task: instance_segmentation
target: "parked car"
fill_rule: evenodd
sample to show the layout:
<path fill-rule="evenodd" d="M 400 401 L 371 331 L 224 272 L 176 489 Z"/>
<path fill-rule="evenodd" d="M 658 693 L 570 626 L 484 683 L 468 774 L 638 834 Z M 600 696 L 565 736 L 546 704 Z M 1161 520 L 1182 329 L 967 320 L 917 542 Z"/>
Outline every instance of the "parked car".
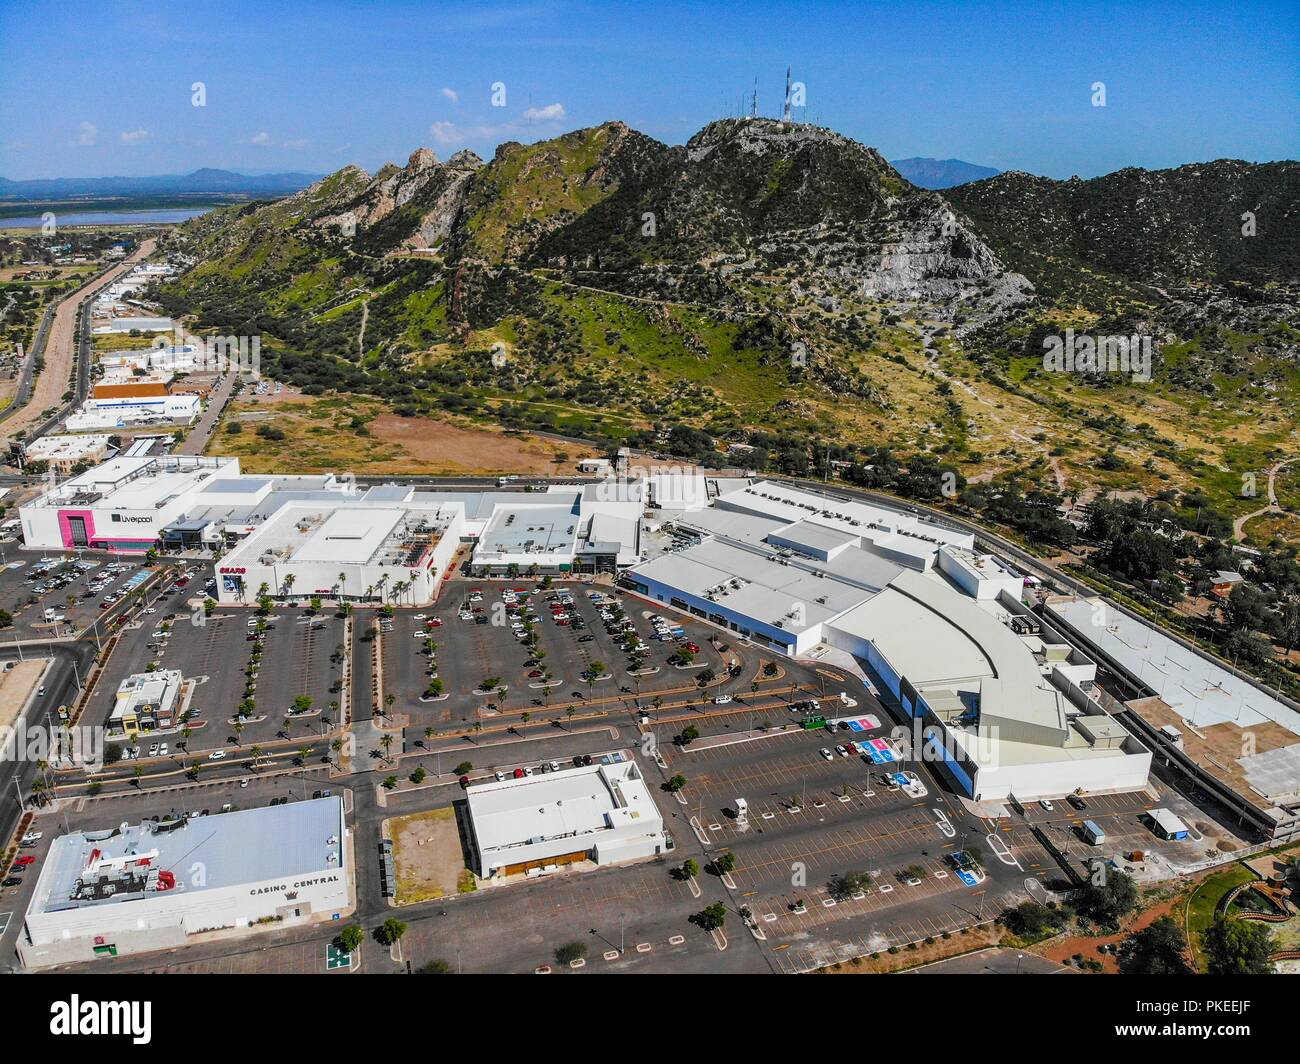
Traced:
<path fill-rule="evenodd" d="M 517 779 L 519 778 L 523 778 L 525 774 L 524 770 L 521 768 L 516 768 L 513 772 L 513 777 Z"/>
<path fill-rule="evenodd" d="M 225 750 L 216 750 L 208 755 L 208 760 L 213 761 L 225 759 L 227 755 Z"/>
<path fill-rule="evenodd" d="M 827 748 L 821 748 L 819 752 L 822 757 L 826 760 L 829 761 L 833 760 L 833 753 Z"/>
<path fill-rule="evenodd" d="M 1067 798 L 1068 804 L 1075 809 L 1082 811 L 1088 808 L 1087 804 L 1080 796 L 1071 794 Z"/>
<path fill-rule="evenodd" d="M 1054 804 L 1049 800 L 1043 799 L 1038 803 L 1043 810 L 1050 811 L 1054 811 Z"/>

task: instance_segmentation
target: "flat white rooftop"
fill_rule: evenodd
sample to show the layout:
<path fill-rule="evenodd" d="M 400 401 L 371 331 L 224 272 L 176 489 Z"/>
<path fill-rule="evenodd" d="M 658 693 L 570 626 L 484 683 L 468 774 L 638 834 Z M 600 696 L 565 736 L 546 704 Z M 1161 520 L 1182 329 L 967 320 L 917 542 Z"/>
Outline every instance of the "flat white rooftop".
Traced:
<path fill-rule="evenodd" d="M 1067 621 L 1156 692 L 1162 700 L 1194 726 L 1231 722 L 1246 730 L 1270 720 L 1300 737 L 1300 713 L 1160 632 L 1137 621 L 1098 598 L 1078 598 L 1048 603 L 1047 610 Z"/>
<path fill-rule="evenodd" d="M 467 791 L 468 805 L 479 847 L 485 856 L 509 849 L 560 839 L 572 839 L 574 849 L 586 849 L 598 841 L 591 836 L 644 820 L 649 827 L 660 824 L 660 814 L 635 762 L 628 761 L 609 765 L 600 764 L 474 786 Z"/>

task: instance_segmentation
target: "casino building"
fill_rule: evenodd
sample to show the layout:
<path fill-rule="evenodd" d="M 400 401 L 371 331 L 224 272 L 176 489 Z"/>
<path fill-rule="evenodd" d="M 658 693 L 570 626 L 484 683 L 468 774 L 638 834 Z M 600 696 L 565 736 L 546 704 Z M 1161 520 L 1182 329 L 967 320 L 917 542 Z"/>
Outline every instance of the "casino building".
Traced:
<path fill-rule="evenodd" d="M 198 934 L 231 929 L 276 928 L 344 915 L 352 908 L 351 863 L 341 798 L 331 797 L 281 805 L 67 834 L 55 840 L 41 871 L 17 947 L 24 966 L 39 967 L 176 947 Z"/>

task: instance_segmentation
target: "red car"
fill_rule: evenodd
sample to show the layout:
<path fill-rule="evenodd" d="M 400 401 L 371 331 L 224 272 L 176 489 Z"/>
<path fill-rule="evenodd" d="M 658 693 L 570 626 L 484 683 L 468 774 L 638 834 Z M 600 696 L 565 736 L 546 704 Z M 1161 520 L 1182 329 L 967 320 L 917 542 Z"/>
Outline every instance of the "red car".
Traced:
<path fill-rule="evenodd" d="M 563 627 L 568 626 L 570 622 L 566 619 L 560 619 L 556 622 L 558 626 Z"/>
<path fill-rule="evenodd" d="M 433 628 L 441 627 L 444 622 L 440 619 L 430 619 L 426 621 L 426 627 Z"/>
<path fill-rule="evenodd" d="M 540 670 L 534 669 L 527 673 L 529 678 L 539 678 L 543 676 L 543 674 Z"/>
<path fill-rule="evenodd" d="M 18 858 L 13 862 L 17 866 L 25 866 L 33 864 L 36 860 L 36 856 L 27 855 Z"/>
<path fill-rule="evenodd" d="M 697 653 L 700 651 L 700 647 L 694 642 L 688 642 L 684 644 L 685 648 L 692 653 Z"/>
<path fill-rule="evenodd" d="M 522 768 L 516 768 L 513 773 L 514 778 L 524 778 L 524 772 Z"/>
<path fill-rule="evenodd" d="M 467 776 L 461 776 L 459 779 L 459 784 L 463 789 L 467 789 L 470 783 L 470 778 Z"/>

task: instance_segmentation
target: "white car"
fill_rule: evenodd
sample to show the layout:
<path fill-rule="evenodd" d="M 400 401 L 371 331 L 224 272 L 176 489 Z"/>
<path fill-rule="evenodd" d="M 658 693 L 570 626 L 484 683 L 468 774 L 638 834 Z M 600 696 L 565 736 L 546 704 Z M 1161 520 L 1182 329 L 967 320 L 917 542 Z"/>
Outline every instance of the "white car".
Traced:
<path fill-rule="evenodd" d="M 1039 801 L 1039 805 L 1045 810 L 1050 812 L 1054 810 L 1054 804 L 1049 800 L 1043 799 Z"/>
<path fill-rule="evenodd" d="M 832 761 L 834 756 L 828 748 L 821 748 L 819 752 L 824 759 L 828 761 Z"/>
<path fill-rule="evenodd" d="M 34 843 L 40 841 L 43 837 L 43 832 L 28 832 L 22 836 L 22 842 L 26 844 Z"/>
<path fill-rule="evenodd" d="M 142 612 L 146 615 L 152 615 L 157 613 L 157 609 L 153 607 L 148 607 Z"/>
<path fill-rule="evenodd" d="M 413 615 L 413 620 L 420 621 L 426 619 L 427 615 L 424 613 L 418 613 Z"/>
<path fill-rule="evenodd" d="M 417 640 L 424 640 L 430 638 L 428 634 L 424 632 L 413 632 L 413 638 Z"/>
<path fill-rule="evenodd" d="M 208 760 L 213 761 L 225 759 L 227 755 L 224 750 L 218 750 L 208 754 Z"/>
<path fill-rule="evenodd" d="M 166 756 L 169 752 L 169 745 L 166 743 L 162 743 L 159 748 L 159 756 Z"/>
<path fill-rule="evenodd" d="M 152 743 L 149 748 L 149 756 L 156 756 L 159 751 L 159 743 Z"/>

